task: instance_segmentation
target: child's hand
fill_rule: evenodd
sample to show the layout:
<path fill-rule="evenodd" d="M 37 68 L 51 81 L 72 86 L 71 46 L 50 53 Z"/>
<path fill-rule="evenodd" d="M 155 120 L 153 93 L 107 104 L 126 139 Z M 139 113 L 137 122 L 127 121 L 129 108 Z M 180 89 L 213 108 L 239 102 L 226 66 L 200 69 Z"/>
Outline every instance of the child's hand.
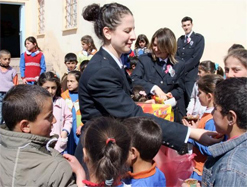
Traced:
<path fill-rule="evenodd" d="M 63 156 L 69 163 L 72 169 L 72 170 L 76 175 L 76 182 L 78 186 L 78 187 L 82 186 L 86 186 L 81 182 L 86 179 L 86 175 L 85 171 L 82 167 L 78 160 L 74 156 L 67 154 L 63 154 Z"/>
<path fill-rule="evenodd" d="M 66 131 L 62 131 L 61 134 L 61 138 L 67 138 L 68 135 Z"/>
<path fill-rule="evenodd" d="M 146 101 L 143 103 L 151 104 L 155 104 L 155 100 L 153 99 L 151 99 Z"/>
<path fill-rule="evenodd" d="M 165 95 L 170 99 L 171 98 L 173 98 L 173 96 L 171 92 L 169 92 Z"/>
<path fill-rule="evenodd" d="M 24 77 L 22 80 L 23 84 L 27 84 L 27 81 Z"/>
<path fill-rule="evenodd" d="M 78 126 L 76 131 L 76 135 L 79 135 L 77 136 L 81 135 L 81 130 L 82 126 Z"/>

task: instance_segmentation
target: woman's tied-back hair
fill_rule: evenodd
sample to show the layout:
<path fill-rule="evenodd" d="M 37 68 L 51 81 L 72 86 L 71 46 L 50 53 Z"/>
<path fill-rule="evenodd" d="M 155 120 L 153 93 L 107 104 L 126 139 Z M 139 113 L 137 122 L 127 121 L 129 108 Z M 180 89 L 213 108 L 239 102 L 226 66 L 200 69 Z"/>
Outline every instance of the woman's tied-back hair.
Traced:
<path fill-rule="evenodd" d="M 22 120 L 27 120 L 31 122 L 35 121 L 37 117 L 41 112 L 42 111 L 44 102 L 49 99 L 52 102 L 51 96 L 49 92 L 45 89 L 41 87 L 36 85 L 21 84 L 11 88 L 7 93 L 3 100 L 2 111 L 2 115 L 7 127 L 12 131 L 14 129 L 18 122 Z"/>
<path fill-rule="evenodd" d="M 57 97 L 61 97 L 61 85 L 60 80 L 57 76 L 57 75 L 52 72 L 46 72 L 42 73 L 39 77 L 38 82 L 37 80 L 37 85 L 42 86 L 44 85 L 42 84 L 46 84 L 44 83 L 48 81 L 52 82 L 55 82 L 57 86 L 57 88 L 55 96 Z"/>
<path fill-rule="evenodd" d="M 94 22 L 94 29 L 95 33 L 99 39 L 103 40 L 103 42 L 105 41 L 105 37 L 103 33 L 103 28 L 106 27 L 110 28 L 111 30 L 115 30 L 116 28 L 120 23 L 120 19 L 125 15 L 130 14 L 132 15 L 132 13 L 126 6 L 116 3 L 109 3 L 111 4 L 106 4 L 102 7 L 101 7 L 97 4 L 92 4 L 84 8 L 83 11 L 82 15 L 85 20 Z"/>
<path fill-rule="evenodd" d="M 139 43 L 141 41 L 145 41 L 146 45 L 147 48 L 149 45 L 149 41 L 146 35 L 142 34 L 141 34 L 139 35 L 138 35 L 135 45 L 135 49 L 140 48 Z"/>
<path fill-rule="evenodd" d="M 220 75 L 213 74 L 210 74 L 206 75 L 200 78 L 197 83 L 198 83 L 198 88 L 207 94 L 209 93 L 213 94 L 217 83 L 219 83 L 219 82 L 224 80 L 222 76 Z"/>
<path fill-rule="evenodd" d="M 247 89 L 247 80 L 246 76 L 241 78 L 230 78 L 223 81 L 218 84 L 217 85 L 214 94 L 214 103 L 219 106 L 221 107 L 221 114 L 224 116 L 228 115 L 229 111 L 231 110 L 235 112 L 237 116 L 237 124 L 240 129 L 244 129 L 247 130 L 247 95 L 246 97 Z"/>
<path fill-rule="evenodd" d="M 125 164 L 127 160 L 129 154 L 130 144 L 131 138 L 127 131 L 126 127 L 116 120 L 111 118 L 105 117 L 101 117 L 89 122 L 89 124 L 84 136 L 84 146 L 86 150 L 89 157 L 89 161 L 92 166 L 95 173 L 94 173 L 99 182 L 105 182 L 113 179 L 113 183 L 122 175 L 126 172 L 126 168 Z"/>
<path fill-rule="evenodd" d="M 97 50 L 96 45 L 95 47 L 94 41 L 92 37 L 88 35 L 86 35 L 81 38 L 81 42 L 83 42 L 87 44 L 88 45 L 88 49 L 90 52 L 91 53 L 94 49 Z"/>
<path fill-rule="evenodd" d="M 223 76 L 224 76 L 224 72 L 222 68 L 218 65 L 220 64 L 217 64 L 209 60 L 205 61 L 202 61 L 199 65 L 199 69 L 200 67 L 203 71 L 208 72 L 210 72 L 212 74 L 217 74 Z"/>
<path fill-rule="evenodd" d="M 34 38 L 36 37 L 30 36 L 26 38 L 24 42 L 24 46 L 26 46 L 26 41 L 28 41 L 32 43 L 32 44 L 36 44 L 36 47 L 40 52 L 41 50 L 38 45 L 37 40 Z"/>
<path fill-rule="evenodd" d="M 157 30 L 152 37 L 150 45 L 150 50 L 153 51 L 153 47 L 155 38 L 157 38 L 157 46 L 161 52 L 165 52 L 168 53 L 168 58 L 169 58 L 171 62 L 175 64 L 177 61 L 175 58 L 176 53 L 177 49 L 177 45 L 176 38 L 173 32 L 168 28 L 162 28 L 158 30 Z M 152 54 L 153 60 L 156 60 L 156 57 L 152 51 Z"/>
<path fill-rule="evenodd" d="M 228 58 L 231 57 L 237 58 L 246 69 L 247 69 L 247 51 L 246 49 L 238 48 L 239 49 L 235 49 L 229 52 L 227 56 L 225 57 L 224 62 L 225 63 Z"/>

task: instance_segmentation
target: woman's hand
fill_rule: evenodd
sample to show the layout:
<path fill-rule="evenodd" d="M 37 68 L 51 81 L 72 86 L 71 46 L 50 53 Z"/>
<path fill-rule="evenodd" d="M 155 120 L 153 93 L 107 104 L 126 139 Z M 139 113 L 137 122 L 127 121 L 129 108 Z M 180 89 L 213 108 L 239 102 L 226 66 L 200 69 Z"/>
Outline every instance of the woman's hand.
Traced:
<path fill-rule="evenodd" d="M 157 85 L 154 90 L 155 95 L 159 97 L 159 98 L 164 100 L 165 102 L 167 100 L 167 96 Z"/>

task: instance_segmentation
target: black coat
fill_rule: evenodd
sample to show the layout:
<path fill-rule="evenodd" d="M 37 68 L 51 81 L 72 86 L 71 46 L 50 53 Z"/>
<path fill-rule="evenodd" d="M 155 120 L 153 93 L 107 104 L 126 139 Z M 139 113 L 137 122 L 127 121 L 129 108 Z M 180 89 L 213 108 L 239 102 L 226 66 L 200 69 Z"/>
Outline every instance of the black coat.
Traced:
<path fill-rule="evenodd" d="M 196 79 L 198 72 L 198 66 L 204 50 L 204 38 L 201 34 L 195 33 L 193 32 L 190 37 L 191 39 L 192 40 L 188 43 L 184 43 L 185 37 L 185 35 L 182 35 L 182 36 L 178 38 L 177 45 L 178 46 L 177 53 L 176 55 L 183 60 L 184 60 L 185 64 L 185 81 L 196 81 Z"/>
<path fill-rule="evenodd" d="M 85 123 L 91 119 L 97 116 L 113 116 L 119 118 L 126 118 L 136 116 L 144 116 L 149 117 L 153 119 L 161 126 L 163 135 L 163 144 L 164 144 L 177 150 L 180 150 L 184 144 L 184 142 L 187 132 L 187 127 L 177 123 L 170 122 L 168 121 L 143 112 L 141 107 L 135 104 L 135 102 L 130 98 L 131 90 L 131 85 L 130 87 L 131 79 L 126 73 L 124 74 L 112 57 L 105 50 L 101 48 L 93 57 L 86 68 L 81 77 L 79 85 L 79 99 L 80 107 L 82 118 L 82 122 Z"/>

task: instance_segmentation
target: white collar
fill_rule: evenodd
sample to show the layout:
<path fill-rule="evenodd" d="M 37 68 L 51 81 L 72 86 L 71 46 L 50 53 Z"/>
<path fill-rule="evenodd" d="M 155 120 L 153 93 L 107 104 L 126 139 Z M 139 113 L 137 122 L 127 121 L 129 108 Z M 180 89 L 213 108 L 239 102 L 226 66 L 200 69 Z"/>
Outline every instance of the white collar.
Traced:
<path fill-rule="evenodd" d="M 187 38 L 191 38 L 190 37 L 193 32 L 192 30 L 188 35 L 184 35 L 189 37 Z"/>
<path fill-rule="evenodd" d="M 214 107 L 209 107 L 208 109 L 207 107 L 204 113 L 211 113 L 213 111 Z"/>
<path fill-rule="evenodd" d="M 166 59 L 163 59 L 159 58 L 159 61 L 164 61 L 166 64 L 168 60 L 168 56 Z"/>
<path fill-rule="evenodd" d="M 122 60 L 121 62 L 121 58 L 119 59 L 116 57 L 108 50 L 103 46 L 102 47 L 105 51 L 109 53 L 109 54 L 115 61 L 120 68 L 121 70 L 123 66 Z"/>

